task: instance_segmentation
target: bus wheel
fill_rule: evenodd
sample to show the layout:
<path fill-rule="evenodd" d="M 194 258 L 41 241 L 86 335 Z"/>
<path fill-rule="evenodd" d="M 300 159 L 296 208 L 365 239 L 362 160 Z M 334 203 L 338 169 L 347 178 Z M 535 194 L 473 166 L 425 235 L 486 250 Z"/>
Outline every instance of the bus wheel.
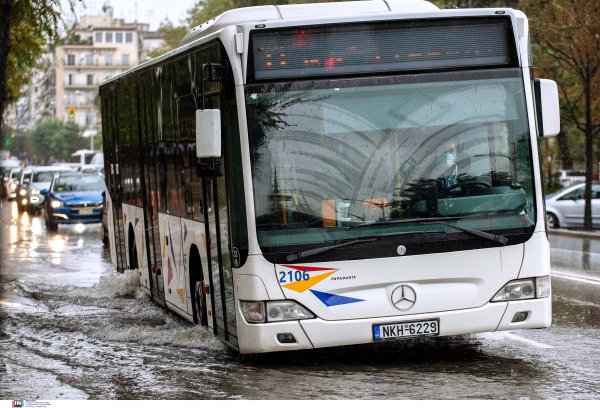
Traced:
<path fill-rule="evenodd" d="M 203 291 L 203 280 L 202 267 L 198 250 L 195 246 L 193 246 L 190 253 L 190 260 L 189 267 L 192 292 L 192 301 L 194 322 L 202 326 L 207 326 L 206 297 Z"/>
<path fill-rule="evenodd" d="M 137 270 L 139 268 L 138 261 L 137 246 L 135 238 L 135 235 L 132 224 L 129 225 L 128 235 L 129 259 L 129 269 L 133 270 Z"/>

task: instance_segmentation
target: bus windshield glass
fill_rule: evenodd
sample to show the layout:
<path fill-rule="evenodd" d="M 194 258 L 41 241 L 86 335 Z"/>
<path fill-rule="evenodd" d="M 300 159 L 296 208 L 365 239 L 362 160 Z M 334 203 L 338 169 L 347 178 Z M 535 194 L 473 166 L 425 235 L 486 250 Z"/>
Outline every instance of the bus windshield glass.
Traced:
<path fill-rule="evenodd" d="M 535 224 L 535 211 L 532 162 L 522 76 L 518 68 L 428 74 L 249 85 L 246 89 L 246 98 L 258 238 L 262 247 L 286 247 L 288 251 L 338 240 L 405 231 L 419 233 L 427 240 L 427 230 L 453 230 L 450 226 L 427 224 L 418 221 L 430 218 L 448 218 L 450 224 L 495 233 L 531 233 Z"/>

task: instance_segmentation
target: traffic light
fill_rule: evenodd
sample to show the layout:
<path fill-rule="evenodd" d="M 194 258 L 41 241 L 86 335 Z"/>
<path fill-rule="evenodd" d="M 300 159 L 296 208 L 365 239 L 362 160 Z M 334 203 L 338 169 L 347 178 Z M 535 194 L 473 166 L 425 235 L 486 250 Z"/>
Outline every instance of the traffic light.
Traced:
<path fill-rule="evenodd" d="M 75 108 L 69 108 L 69 119 L 73 119 L 74 117 L 75 112 Z"/>
<path fill-rule="evenodd" d="M 11 136 L 11 138 L 14 138 L 15 137 L 15 133 L 16 132 L 12 131 Z"/>

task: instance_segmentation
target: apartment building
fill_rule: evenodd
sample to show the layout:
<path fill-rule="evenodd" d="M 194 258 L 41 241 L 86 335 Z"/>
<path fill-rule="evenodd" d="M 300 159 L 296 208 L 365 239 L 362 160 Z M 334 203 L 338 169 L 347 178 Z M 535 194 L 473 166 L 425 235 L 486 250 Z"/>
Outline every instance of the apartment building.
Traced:
<path fill-rule="evenodd" d="M 47 94 L 46 109 L 53 109 L 54 116 L 60 119 L 73 121 L 90 131 L 98 130 L 101 126 L 98 101 L 94 100 L 100 83 L 109 78 L 139 64 L 143 55 L 147 52 L 144 48 L 144 36 L 156 39 L 156 33 L 149 32 L 149 24 L 127 23 L 122 19 L 116 19 L 108 14 L 95 16 L 82 16 L 80 21 L 63 44 L 56 49 L 54 59 L 48 72 L 47 85 L 44 90 Z"/>

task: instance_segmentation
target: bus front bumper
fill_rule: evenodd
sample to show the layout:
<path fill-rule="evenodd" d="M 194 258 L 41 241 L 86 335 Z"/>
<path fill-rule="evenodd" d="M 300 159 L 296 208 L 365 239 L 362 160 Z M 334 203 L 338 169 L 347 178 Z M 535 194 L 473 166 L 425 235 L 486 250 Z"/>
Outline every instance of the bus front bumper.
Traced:
<path fill-rule="evenodd" d="M 547 298 L 506 302 L 490 303 L 478 308 L 442 312 L 367 319 L 328 321 L 317 318 L 298 321 L 258 324 L 248 324 L 238 313 L 239 352 L 245 354 L 306 349 L 370 343 L 374 342 L 372 327 L 376 324 L 396 323 L 439 318 L 440 336 L 446 336 L 505 330 L 544 328 L 551 326 L 551 297 Z M 280 343 L 276 335 L 291 333 L 296 339 L 295 343 Z M 528 312 L 527 318 L 523 322 L 512 323 L 514 315 L 520 312 Z"/>

